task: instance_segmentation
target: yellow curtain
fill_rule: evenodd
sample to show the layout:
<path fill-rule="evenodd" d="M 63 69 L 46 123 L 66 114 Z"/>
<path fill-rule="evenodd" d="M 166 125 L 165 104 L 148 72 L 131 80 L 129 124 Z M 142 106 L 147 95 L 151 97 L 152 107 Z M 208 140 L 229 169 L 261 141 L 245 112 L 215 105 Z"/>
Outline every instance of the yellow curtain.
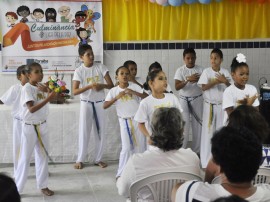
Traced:
<path fill-rule="evenodd" d="M 209 4 L 202 4 L 198 3 L 189 5 L 185 4 L 177 7 L 167 6 L 166 7 L 151 3 L 147 0 L 103 0 L 103 18 L 104 42 L 113 41 L 160 40 L 225 40 L 242 39 L 265 38 L 270 38 L 270 3 L 259 4 L 255 2 L 248 3 L 241 1 L 234 2 L 230 0 L 225 0 L 219 3 L 213 1 Z"/>

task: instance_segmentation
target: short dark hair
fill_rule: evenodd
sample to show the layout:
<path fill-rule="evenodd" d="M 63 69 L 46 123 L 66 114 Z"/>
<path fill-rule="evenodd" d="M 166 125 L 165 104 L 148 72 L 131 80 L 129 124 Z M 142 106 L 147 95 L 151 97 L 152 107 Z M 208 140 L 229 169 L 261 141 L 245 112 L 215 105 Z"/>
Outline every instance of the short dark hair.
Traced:
<path fill-rule="evenodd" d="M 25 76 L 26 72 L 25 69 L 26 65 L 22 65 L 18 67 L 16 72 L 17 76 L 18 77 L 22 75 L 20 74 L 24 74 Z"/>
<path fill-rule="evenodd" d="M 33 10 L 33 14 L 36 12 L 42 13 L 44 16 L 44 12 L 41 8 L 37 8 Z"/>
<path fill-rule="evenodd" d="M 255 107 L 247 105 L 241 105 L 237 107 L 230 113 L 230 114 L 228 118 L 228 126 L 235 127 L 235 128 L 240 127 L 246 127 L 254 133 L 262 142 L 263 143 L 269 144 L 269 142 L 264 142 L 269 139 L 270 131 L 269 125 L 265 119 Z"/>
<path fill-rule="evenodd" d="M 18 13 L 24 11 L 25 9 L 28 13 L 29 12 L 30 15 L 30 10 L 28 6 L 22 5 L 23 6 L 19 6 L 17 9 L 17 13 L 20 17 L 21 15 Z"/>
<path fill-rule="evenodd" d="M 21 201 L 20 196 L 20 194 L 19 194 L 15 183 L 13 179 L 7 175 L 3 173 L 0 173 L 0 201 L 3 202 L 11 202 L 9 201 L 15 202 L 19 202 Z"/>
<path fill-rule="evenodd" d="M 25 66 L 25 72 L 29 74 L 31 73 L 34 67 L 40 67 L 42 70 L 42 66 L 38 63 L 36 62 L 32 62 L 34 63 L 31 63 Z"/>
<path fill-rule="evenodd" d="M 164 151 L 177 150 L 181 148 L 183 141 L 183 134 L 184 122 L 182 118 L 181 112 L 177 108 L 173 107 L 171 108 L 163 107 L 155 110 L 153 114 L 151 123 L 152 135 L 150 136 L 153 145 L 163 150 Z"/>
<path fill-rule="evenodd" d="M 183 53 L 183 57 L 185 57 L 186 54 L 194 54 L 196 57 L 196 53 L 194 49 L 194 48 L 189 47 L 189 48 L 184 49 Z"/>
<path fill-rule="evenodd" d="M 124 62 L 123 66 L 124 66 L 128 68 L 130 64 L 131 65 L 136 65 L 137 66 L 136 62 L 135 62 L 131 60 L 126 60 L 128 61 Z"/>
<path fill-rule="evenodd" d="M 214 48 L 211 52 L 211 54 L 215 53 L 218 54 L 221 59 L 223 59 L 223 52 L 218 48 Z"/>
<path fill-rule="evenodd" d="M 87 44 L 83 44 L 79 46 L 78 50 L 79 56 L 83 56 L 87 50 L 90 50 L 88 49 L 92 50 L 92 49 L 91 45 Z"/>
<path fill-rule="evenodd" d="M 153 63 L 149 66 L 149 71 L 147 72 L 150 72 L 154 69 L 158 69 L 162 70 L 162 66 L 159 64 L 161 63 L 155 62 Z"/>
<path fill-rule="evenodd" d="M 231 72 L 235 72 L 237 68 L 244 66 L 248 67 L 248 64 L 244 62 L 240 62 L 240 64 L 236 59 L 236 57 L 234 57 L 232 61 L 231 68 Z"/>
<path fill-rule="evenodd" d="M 261 162 L 262 156 L 262 145 L 260 141 L 257 136 L 245 127 L 237 128 L 226 126 L 221 129 L 214 134 L 211 140 L 212 144 L 212 153 L 214 162 L 219 165 L 221 170 L 226 176 L 229 181 L 235 183 L 240 183 L 251 182 L 256 175 Z"/>
<path fill-rule="evenodd" d="M 244 199 L 239 197 L 240 196 L 233 195 L 226 197 L 222 197 L 217 199 L 211 202 L 248 202 L 248 201 Z"/>

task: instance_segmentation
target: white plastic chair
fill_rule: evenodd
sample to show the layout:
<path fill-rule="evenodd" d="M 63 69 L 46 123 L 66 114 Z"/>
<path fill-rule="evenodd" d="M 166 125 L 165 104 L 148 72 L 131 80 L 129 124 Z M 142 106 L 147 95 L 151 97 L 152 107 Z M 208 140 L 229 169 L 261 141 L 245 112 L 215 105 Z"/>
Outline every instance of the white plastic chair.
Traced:
<path fill-rule="evenodd" d="M 138 194 L 142 189 L 148 189 L 149 193 L 151 196 L 151 201 L 158 202 L 170 202 L 171 200 L 171 193 L 174 186 L 178 183 L 182 183 L 189 180 L 195 180 L 202 181 L 202 179 L 200 176 L 189 173 L 183 172 L 167 172 L 165 173 L 155 174 L 139 180 L 132 183 L 129 190 L 130 192 L 130 196 L 131 202 L 135 202 L 140 201 L 140 197 L 139 199 Z"/>
<path fill-rule="evenodd" d="M 270 184 L 270 169 L 268 168 L 260 167 L 257 174 L 254 179 L 253 182 L 253 184 L 261 184 L 263 183 Z"/>

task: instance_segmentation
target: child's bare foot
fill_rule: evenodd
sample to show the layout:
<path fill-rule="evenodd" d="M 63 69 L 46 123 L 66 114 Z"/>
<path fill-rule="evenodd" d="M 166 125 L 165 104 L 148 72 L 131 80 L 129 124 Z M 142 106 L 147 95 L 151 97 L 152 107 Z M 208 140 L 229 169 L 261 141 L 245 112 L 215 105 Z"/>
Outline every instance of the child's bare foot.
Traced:
<path fill-rule="evenodd" d="M 45 189 L 41 189 L 41 191 L 44 195 L 49 196 L 55 195 L 54 194 L 54 192 L 48 188 L 43 188 Z"/>
<path fill-rule="evenodd" d="M 95 165 L 100 167 L 103 168 L 107 167 L 107 164 L 101 161 L 97 163 L 95 163 Z"/>
<path fill-rule="evenodd" d="M 83 167 L 83 166 L 82 162 L 77 162 L 76 164 L 75 162 L 74 168 L 77 169 L 82 169 Z"/>

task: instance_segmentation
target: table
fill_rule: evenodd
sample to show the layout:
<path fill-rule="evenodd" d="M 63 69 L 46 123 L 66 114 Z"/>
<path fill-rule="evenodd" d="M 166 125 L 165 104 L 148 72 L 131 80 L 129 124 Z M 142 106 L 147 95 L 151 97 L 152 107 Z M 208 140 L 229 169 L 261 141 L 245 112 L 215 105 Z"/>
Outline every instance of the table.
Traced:
<path fill-rule="evenodd" d="M 74 162 L 76 161 L 78 146 L 78 133 L 79 111 L 80 105 L 79 100 L 73 99 L 75 100 L 68 100 L 68 103 L 64 104 L 49 104 L 49 110 L 50 108 L 48 119 L 49 133 L 49 153 L 54 162 L 60 163 L 69 162 Z M 106 125 L 107 141 L 106 148 L 104 152 L 104 160 L 115 160 L 119 159 L 119 154 L 121 149 L 121 145 L 120 132 L 118 120 L 114 106 L 113 106 L 106 110 Z M 12 163 L 12 126 L 11 107 L 2 105 L 0 107 L 0 154 L 0 163 Z M 86 161 L 93 162 L 94 150 L 94 138 L 91 133 L 88 156 Z"/>

